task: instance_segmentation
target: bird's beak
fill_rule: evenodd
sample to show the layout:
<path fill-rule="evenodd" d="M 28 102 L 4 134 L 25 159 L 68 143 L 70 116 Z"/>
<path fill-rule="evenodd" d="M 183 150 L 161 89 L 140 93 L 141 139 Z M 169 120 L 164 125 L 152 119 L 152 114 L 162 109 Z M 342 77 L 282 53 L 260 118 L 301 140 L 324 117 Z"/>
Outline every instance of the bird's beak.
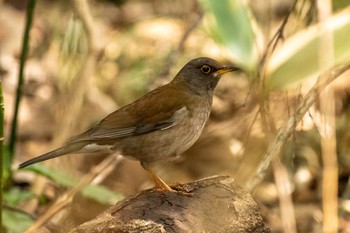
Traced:
<path fill-rule="evenodd" d="M 223 67 L 216 71 L 215 74 L 220 75 L 230 72 L 236 71 L 240 71 L 241 69 L 237 67 L 233 66 L 225 66 L 227 67 Z"/>

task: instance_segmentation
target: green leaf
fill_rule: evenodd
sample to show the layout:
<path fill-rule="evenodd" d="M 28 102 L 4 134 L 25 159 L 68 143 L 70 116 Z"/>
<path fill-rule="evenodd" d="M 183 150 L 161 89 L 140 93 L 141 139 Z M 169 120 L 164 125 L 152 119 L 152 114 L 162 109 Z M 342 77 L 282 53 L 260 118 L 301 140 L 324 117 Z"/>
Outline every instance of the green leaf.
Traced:
<path fill-rule="evenodd" d="M 49 168 L 41 164 L 35 164 L 22 170 L 28 170 L 32 171 L 49 179 L 60 185 L 67 187 L 72 187 L 77 184 L 77 181 L 70 176 L 66 173 L 55 169 Z"/>
<path fill-rule="evenodd" d="M 255 35 L 252 25 L 253 19 L 250 15 L 248 6 L 240 0 L 201 0 L 202 4 L 206 12 L 206 21 L 210 33 L 217 42 L 225 46 L 229 50 L 230 54 L 235 61 L 249 71 L 255 69 L 259 58 L 258 56 Z"/>
<path fill-rule="evenodd" d="M 3 187 L 6 187 L 9 182 L 12 182 L 10 181 L 11 175 L 11 166 L 12 166 L 10 158 L 11 157 L 8 145 L 7 144 L 3 144 L 2 149 L 2 179 Z"/>
<path fill-rule="evenodd" d="M 24 191 L 17 187 L 14 187 L 8 190 L 9 191 L 4 192 L 4 200 L 7 204 L 11 206 L 15 206 L 22 202 L 30 199 L 36 196 L 32 193 L 27 191 Z"/>
<path fill-rule="evenodd" d="M 123 195 L 119 193 L 115 193 L 104 187 L 99 185 L 88 185 L 83 191 L 83 195 L 86 195 L 84 196 L 89 197 L 103 204 L 109 204 L 114 203 L 123 199 L 124 197 Z"/>
<path fill-rule="evenodd" d="M 25 232 L 25 230 L 29 228 L 34 222 L 34 220 L 29 217 L 29 216 L 22 213 L 17 212 L 10 210 L 4 209 L 3 212 L 3 222 L 4 226 L 7 230 L 8 233 L 20 233 Z"/>
<path fill-rule="evenodd" d="M 51 180 L 60 185 L 67 187 L 73 187 L 77 185 L 78 181 L 65 173 L 45 166 L 41 164 L 35 164 L 25 169 L 26 170 L 30 170 L 47 178 Z M 111 204 L 123 199 L 124 197 L 122 194 L 114 192 L 103 186 L 99 185 L 93 185 L 91 184 L 84 188 L 82 192 L 85 196 L 90 198 L 103 204 Z"/>
<path fill-rule="evenodd" d="M 333 16 L 327 20 L 326 25 L 327 31 L 321 31 L 319 25 L 309 27 L 290 38 L 284 43 L 282 47 L 273 54 L 267 68 L 267 86 L 271 89 L 278 89 L 297 81 L 319 76 L 324 71 L 332 66 L 341 64 L 350 60 L 350 7 L 340 13 Z M 327 34 L 325 33 L 333 33 L 334 62 L 328 67 L 319 67 L 319 53 L 320 39 Z"/>

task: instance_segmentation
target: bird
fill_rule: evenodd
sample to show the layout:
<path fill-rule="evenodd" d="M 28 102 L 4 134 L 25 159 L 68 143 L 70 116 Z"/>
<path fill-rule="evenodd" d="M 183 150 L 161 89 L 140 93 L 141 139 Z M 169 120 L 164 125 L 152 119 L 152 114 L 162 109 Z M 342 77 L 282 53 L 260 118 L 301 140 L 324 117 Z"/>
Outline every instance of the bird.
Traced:
<path fill-rule="evenodd" d="M 125 157 L 140 161 L 141 166 L 151 175 L 157 188 L 169 191 L 176 192 L 151 170 L 151 163 L 161 160 L 171 160 L 179 156 L 193 145 L 201 134 L 211 112 L 214 90 L 223 74 L 242 70 L 235 65 L 224 66 L 215 60 L 207 57 L 200 57 L 191 60 L 180 70 L 170 82 L 151 91 L 135 101 L 109 114 L 98 123 L 86 131 L 68 140 L 62 147 L 28 160 L 19 165 L 19 170 L 33 164 L 71 153 L 83 153 L 87 154 L 100 152 L 119 153 Z"/>

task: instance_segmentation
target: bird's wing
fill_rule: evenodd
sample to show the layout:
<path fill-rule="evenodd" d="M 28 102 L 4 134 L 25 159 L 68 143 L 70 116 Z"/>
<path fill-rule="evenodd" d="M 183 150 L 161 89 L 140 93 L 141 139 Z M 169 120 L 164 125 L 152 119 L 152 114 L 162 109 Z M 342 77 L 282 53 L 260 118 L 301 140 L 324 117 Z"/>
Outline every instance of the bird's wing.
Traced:
<path fill-rule="evenodd" d="M 84 133 L 71 139 L 68 143 L 83 141 L 106 140 L 143 134 L 149 133 L 158 130 L 165 130 L 176 125 L 177 120 L 190 113 L 189 112 L 183 97 L 183 92 L 180 91 L 171 87 L 164 88 L 164 86 L 147 94 L 136 101 L 112 113 L 102 120 L 96 125 Z"/>

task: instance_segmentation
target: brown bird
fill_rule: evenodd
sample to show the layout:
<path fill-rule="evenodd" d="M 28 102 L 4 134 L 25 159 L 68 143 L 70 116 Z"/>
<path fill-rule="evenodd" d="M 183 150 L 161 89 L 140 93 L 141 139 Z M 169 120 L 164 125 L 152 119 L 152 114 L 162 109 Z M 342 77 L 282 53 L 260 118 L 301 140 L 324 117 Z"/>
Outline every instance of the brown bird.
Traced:
<path fill-rule="evenodd" d="M 87 131 L 71 139 L 62 147 L 29 160 L 19 165 L 19 169 L 30 165 L 70 153 L 81 152 L 86 153 L 106 151 L 112 153 L 118 152 L 123 155 L 140 161 L 142 167 L 151 174 L 157 187 L 170 191 L 174 191 L 150 169 L 150 163 L 160 160 L 175 158 L 191 147 L 199 137 L 211 111 L 214 90 L 221 76 L 225 73 L 240 70 L 238 67 L 232 66 L 227 67 L 210 58 L 202 57 L 191 60 L 182 68 L 171 82 L 152 91 L 135 101 L 113 112 Z"/>

